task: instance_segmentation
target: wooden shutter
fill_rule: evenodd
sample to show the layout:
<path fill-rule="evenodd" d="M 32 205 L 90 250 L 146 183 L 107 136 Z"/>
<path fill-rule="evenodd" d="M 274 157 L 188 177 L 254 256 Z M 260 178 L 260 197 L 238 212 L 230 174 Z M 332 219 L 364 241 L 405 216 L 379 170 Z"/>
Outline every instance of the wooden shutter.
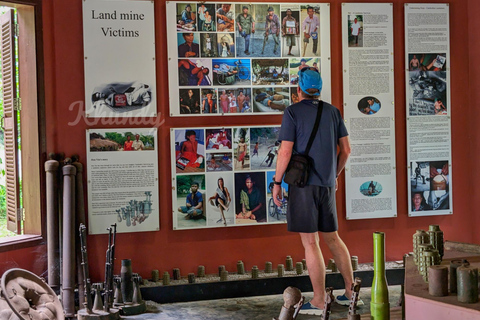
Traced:
<path fill-rule="evenodd" d="M 21 219 L 16 218 L 19 206 L 19 185 L 17 159 L 17 153 L 18 149 L 17 142 L 17 111 L 15 105 L 18 104 L 16 85 L 16 81 L 15 62 L 16 58 L 14 24 L 14 11 L 13 9 L 0 16 L 1 32 L 1 47 L 0 51 L 1 57 L 3 96 L 4 123 L 5 161 L 6 187 L 7 215 L 7 229 L 13 232 L 21 233 Z"/>

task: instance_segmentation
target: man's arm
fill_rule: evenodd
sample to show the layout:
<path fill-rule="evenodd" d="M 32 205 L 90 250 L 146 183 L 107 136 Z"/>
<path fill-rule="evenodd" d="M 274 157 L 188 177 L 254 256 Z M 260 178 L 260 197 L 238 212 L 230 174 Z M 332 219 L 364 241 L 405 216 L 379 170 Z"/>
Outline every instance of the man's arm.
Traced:
<path fill-rule="evenodd" d="M 351 151 L 349 136 L 346 136 L 339 139 L 339 153 L 337 159 L 337 166 L 336 177 L 338 178 L 339 175 L 345 167 L 348 158 L 349 158 Z"/>
<path fill-rule="evenodd" d="M 277 183 L 281 181 L 283 177 L 293 152 L 293 148 L 294 142 L 292 141 L 282 141 L 278 154 L 275 175 Z M 275 184 L 273 190 L 273 194 L 272 194 L 274 201 L 277 206 L 281 206 L 281 202 L 280 200 L 282 197 L 280 185 Z"/>

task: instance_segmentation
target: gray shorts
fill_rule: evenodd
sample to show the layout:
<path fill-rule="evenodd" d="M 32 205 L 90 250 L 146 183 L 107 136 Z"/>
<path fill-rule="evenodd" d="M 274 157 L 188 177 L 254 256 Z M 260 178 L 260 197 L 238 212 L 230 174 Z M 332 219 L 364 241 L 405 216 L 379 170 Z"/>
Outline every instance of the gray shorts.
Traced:
<path fill-rule="evenodd" d="M 310 233 L 319 232 L 333 232 L 338 230 L 335 195 L 335 187 L 325 187 L 310 185 L 303 188 L 299 188 L 289 184 L 287 215 L 288 231 L 295 232 Z"/>

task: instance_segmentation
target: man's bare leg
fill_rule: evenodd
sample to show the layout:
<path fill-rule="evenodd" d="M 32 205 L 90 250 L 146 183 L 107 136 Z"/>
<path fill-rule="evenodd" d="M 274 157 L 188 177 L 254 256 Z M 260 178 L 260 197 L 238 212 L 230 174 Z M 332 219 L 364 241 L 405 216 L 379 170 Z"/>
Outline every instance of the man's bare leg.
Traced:
<path fill-rule="evenodd" d="M 345 285 L 345 293 L 346 297 L 350 299 L 352 292 L 351 287 L 353 283 L 353 271 L 351 263 L 351 258 L 348 249 L 345 244 L 339 236 L 337 232 L 332 232 L 328 233 L 322 233 L 323 237 L 331 252 L 338 268 L 343 277 Z"/>
<path fill-rule="evenodd" d="M 319 244 L 319 238 L 318 233 L 300 233 L 301 239 L 305 250 L 305 254 L 307 266 L 314 293 L 314 298 L 309 302 L 314 306 L 320 309 L 323 309 L 325 292 L 325 265 L 322 253 Z"/>

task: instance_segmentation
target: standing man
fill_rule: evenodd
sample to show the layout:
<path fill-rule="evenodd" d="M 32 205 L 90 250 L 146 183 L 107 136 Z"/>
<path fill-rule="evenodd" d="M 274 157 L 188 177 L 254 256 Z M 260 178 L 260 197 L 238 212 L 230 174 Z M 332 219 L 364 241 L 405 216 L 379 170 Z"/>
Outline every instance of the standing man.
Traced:
<path fill-rule="evenodd" d="M 133 150 L 137 151 L 146 149 L 145 148 L 144 143 L 138 138 L 140 138 L 139 134 L 136 134 L 135 138 L 136 138 L 135 142 L 134 140 L 132 146 Z"/>
<path fill-rule="evenodd" d="M 249 9 L 248 6 L 243 6 L 243 13 L 239 14 L 236 19 L 236 21 L 239 33 L 245 40 L 245 48 L 244 52 L 246 55 L 250 55 L 249 49 L 250 41 L 250 35 L 255 32 L 255 22 L 251 14 L 247 13 Z"/>
<path fill-rule="evenodd" d="M 313 46 L 312 51 L 314 55 L 316 55 L 318 46 L 318 33 L 320 24 L 319 23 L 319 19 L 317 15 L 314 15 L 314 8 L 310 6 L 307 8 L 307 12 L 308 16 L 305 19 L 302 24 L 302 29 L 304 33 L 304 37 L 303 42 L 304 40 L 303 56 L 305 56 L 306 48 L 310 38 L 313 40 Z"/>
<path fill-rule="evenodd" d="M 322 315 L 325 293 L 325 265 L 319 243 L 319 231 L 330 250 L 344 279 L 345 287 L 345 294 L 336 298 L 337 303 L 348 305 L 352 292 L 353 274 L 350 255 L 346 246 L 337 233 L 338 228 L 335 201 L 335 194 L 338 184 L 338 176 L 344 168 L 350 153 L 350 144 L 347 130 L 339 110 L 327 103 L 323 102 L 322 118 L 311 149 L 309 155 L 312 160 L 313 168 L 307 184 L 303 189 L 289 184 L 289 201 L 287 215 L 288 231 L 300 233 L 301 240 L 305 251 L 307 266 L 314 293 L 313 299 L 302 307 L 299 313 L 306 314 Z M 273 193 L 273 198 L 276 205 L 281 206 L 281 181 L 293 152 L 304 153 L 316 119 L 317 110 L 321 105 L 319 98 L 322 87 L 322 80 L 318 71 L 313 68 L 303 68 L 299 73 L 299 84 L 297 91 L 300 101 L 288 107 L 284 113 L 279 139 L 281 145 L 278 154 Z M 337 145 L 340 151 L 337 156 Z M 359 300 L 360 305 L 364 303 Z"/>
<path fill-rule="evenodd" d="M 268 14 L 266 17 L 265 28 L 264 41 L 262 50 L 262 54 L 264 54 L 264 51 L 266 43 L 270 34 L 272 36 L 275 44 L 273 54 L 276 55 L 277 53 L 277 47 L 279 44 L 279 40 L 280 24 L 278 15 L 275 14 L 274 11 L 273 7 L 269 7 L 268 10 Z"/>
<path fill-rule="evenodd" d="M 355 46 L 358 46 L 358 39 L 360 28 L 360 22 L 359 24 L 356 17 L 354 20 L 354 22 L 351 26 L 351 33 L 354 38 L 355 42 Z"/>
<path fill-rule="evenodd" d="M 203 200 L 202 193 L 198 191 L 200 185 L 196 182 L 191 183 L 191 193 L 188 194 L 186 198 L 186 205 L 178 207 L 178 212 L 186 214 L 185 219 L 188 220 L 190 219 L 195 220 L 203 218 Z"/>
<path fill-rule="evenodd" d="M 291 51 L 293 46 L 296 46 L 296 38 L 299 34 L 298 22 L 296 20 L 292 15 L 292 13 L 291 9 L 287 9 L 286 12 L 286 18 L 285 16 L 282 22 L 282 36 L 285 37 L 286 43 L 286 44 L 289 48 L 288 54 L 286 55 L 292 56 Z"/>

